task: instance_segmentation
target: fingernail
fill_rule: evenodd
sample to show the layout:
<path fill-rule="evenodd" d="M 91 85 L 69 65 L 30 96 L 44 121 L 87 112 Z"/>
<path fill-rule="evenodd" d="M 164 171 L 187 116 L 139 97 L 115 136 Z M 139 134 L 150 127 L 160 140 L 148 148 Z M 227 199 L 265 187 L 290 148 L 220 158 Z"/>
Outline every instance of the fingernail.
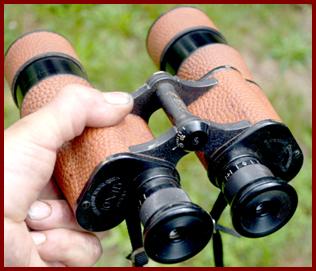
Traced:
<path fill-rule="evenodd" d="M 32 232 L 31 235 L 33 240 L 36 245 L 39 245 L 45 242 L 46 240 L 46 235 L 42 233 L 38 232 Z"/>
<path fill-rule="evenodd" d="M 130 103 L 130 102 L 132 98 L 130 94 L 122 92 L 107 92 L 109 93 L 104 93 L 104 96 L 107 103 L 115 105 L 122 105 Z"/>
<path fill-rule="evenodd" d="M 28 212 L 28 217 L 33 220 L 41 220 L 50 216 L 52 209 L 51 211 L 51 206 L 46 203 L 42 201 L 35 201 L 31 206 Z"/>

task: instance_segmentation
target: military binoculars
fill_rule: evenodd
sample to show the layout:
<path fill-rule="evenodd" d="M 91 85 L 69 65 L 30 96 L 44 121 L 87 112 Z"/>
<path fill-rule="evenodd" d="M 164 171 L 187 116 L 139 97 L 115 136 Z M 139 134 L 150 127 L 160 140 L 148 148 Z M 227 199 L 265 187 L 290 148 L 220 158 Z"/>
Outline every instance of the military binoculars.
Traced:
<path fill-rule="evenodd" d="M 131 241 L 132 251 L 130 258 L 137 267 L 147 263 L 147 257 L 161 263 L 177 263 L 193 257 L 207 245 L 216 230 L 216 222 L 226 205 L 230 206 L 232 225 L 237 233 L 246 237 L 260 237 L 268 235 L 283 227 L 294 214 L 298 201 L 296 190 L 287 183 L 297 175 L 303 163 L 303 154 L 292 134 L 280 118 L 254 79 L 238 52 L 227 44 L 226 40 L 213 23 L 201 10 L 190 7 L 178 7 L 167 12 L 158 18 L 149 29 L 147 40 L 147 50 L 154 63 L 159 67 L 159 71 L 150 76 L 147 82 L 133 93 L 134 108 L 119 125 L 105 128 L 86 128 L 82 134 L 62 147 L 57 155 L 54 177 L 71 207 L 80 226 L 87 231 L 105 231 L 115 227 L 125 220 Z M 12 89 L 13 98 L 23 117 L 37 110 L 53 99 L 60 89 L 69 84 L 91 85 L 73 48 L 64 37 L 50 31 L 34 31 L 19 38 L 8 49 L 5 59 L 5 76 Z M 180 177 L 176 169 L 177 162 L 185 155 L 194 151 L 205 168 L 211 183 L 219 189 L 219 199 L 210 213 L 191 201 L 180 185 Z M 158 137 L 154 137 L 148 125 L 149 118 L 157 109 L 163 109 L 172 124 L 170 130 Z M 198 180 L 192 180 L 199 186 Z"/>

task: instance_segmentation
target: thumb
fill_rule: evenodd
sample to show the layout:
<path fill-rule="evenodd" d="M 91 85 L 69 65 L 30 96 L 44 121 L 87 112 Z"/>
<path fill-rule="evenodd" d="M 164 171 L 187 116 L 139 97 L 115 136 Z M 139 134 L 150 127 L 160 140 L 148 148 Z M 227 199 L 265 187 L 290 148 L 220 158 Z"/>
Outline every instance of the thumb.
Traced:
<path fill-rule="evenodd" d="M 23 118 L 7 129 L 4 134 L 4 175 L 5 179 L 4 186 L 4 204 L 5 216 L 13 219 L 16 221 L 23 221 L 31 204 L 36 200 L 40 192 L 48 182 L 53 172 L 56 159 L 56 151 L 61 147 L 64 142 L 68 141 L 81 134 L 86 126 L 93 127 L 102 127 L 114 125 L 120 121 L 131 111 L 133 103 L 130 95 L 122 92 L 102 93 L 94 89 L 78 85 L 69 85 L 61 90 L 55 99 L 37 111 Z"/>

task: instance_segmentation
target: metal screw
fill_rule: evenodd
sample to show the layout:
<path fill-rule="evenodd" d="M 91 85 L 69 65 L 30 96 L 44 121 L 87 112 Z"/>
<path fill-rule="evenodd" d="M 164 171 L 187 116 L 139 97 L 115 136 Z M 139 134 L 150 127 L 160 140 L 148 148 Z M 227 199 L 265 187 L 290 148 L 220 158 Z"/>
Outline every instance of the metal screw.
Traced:
<path fill-rule="evenodd" d="M 88 209 L 90 206 L 90 202 L 88 201 L 84 201 L 81 206 L 82 206 L 83 209 Z"/>
<path fill-rule="evenodd" d="M 184 148 L 184 144 L 182 143 L 180 143 L 179 142 L 178 147 L 183 148 Z"/>

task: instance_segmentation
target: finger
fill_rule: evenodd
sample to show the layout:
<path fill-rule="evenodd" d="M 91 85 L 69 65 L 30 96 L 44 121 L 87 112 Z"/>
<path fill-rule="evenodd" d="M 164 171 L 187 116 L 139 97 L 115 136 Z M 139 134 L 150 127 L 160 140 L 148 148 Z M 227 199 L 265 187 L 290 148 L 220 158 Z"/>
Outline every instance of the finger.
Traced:
<path fill-rule="evenodd" d="M 34 113 L 23 118 L 5 131 L 5 202 L 5 215 L 14 220 L 20 222 L 25 219 L 28 209 L 32 203 L 37 199 L 40 192 L 47 183 L 52 175 L 56 157 L 56 152 L 63 143 L 81 134 L 85 126 L 102 127 L 116 124 L 131 110 L 133 102 L 130 96 L 124 93 L 102 93 L 96 90 L 78 85 L 71 85 L 64 88 L 54 100 Z M 16 193 L 16 187 L 24 193 L 22 198 L 18 192 Z M 15 202 L 14 207 L 10 202 Z"/>
<path fill-rule="evenodd" d="M 38 252 L 41 257 L 44 261 L 51 262 L 59 262 L 68 266 L 93 266 L 102 254 L 102 247 L 98 238 L 93 235 L 89 233 L 80 232 L 64 229 L 54 229 L 46 231 L 38 232 L 30 232 L 34 242 L 37 246 Z"/>
<path fill-rule="evenodd" d="M 49 182 L 45 185 L 39 196 L 40 201 L 41 200 L 58 199 L 64 199 L 64 197 L 60 189 L 57 185 L 54 179 L 55 178 L 51 178 Z"/>
<path fill-rule="evenodd" d="M 85 229 L 81 228 L 76 219 L 74 215 L 73 211 L 65 200 L 38 200 L 33 203 L 30 208 L 26 219 L 26 223 L 29 228 L 33 230 L 48 230 L 58 228 L 62 228 L 75 230 L 80 231 L 86 231 Z M 104 232 L 93 232 L 92 234 L 96 235 L 100 239 L 104 238 L 104 236 L 108 233 Z"/>
<path fill-rule="evenodd" d="M 47 230 L 59 228 L 71 229 L 79 231 L 84 231 L 78 224 L 75 218 L 72 210 L 68 204 L 65 200 L 38 200 L 33 203 L 30 208 L 26 220 L 28 227 L 34 230 Z"/>

